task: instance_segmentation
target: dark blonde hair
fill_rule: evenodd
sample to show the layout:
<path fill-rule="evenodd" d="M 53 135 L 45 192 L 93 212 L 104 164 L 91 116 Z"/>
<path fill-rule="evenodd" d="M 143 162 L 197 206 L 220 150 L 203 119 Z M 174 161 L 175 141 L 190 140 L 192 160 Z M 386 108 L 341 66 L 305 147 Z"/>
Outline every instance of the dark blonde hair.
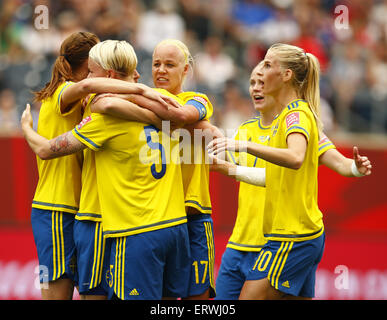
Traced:
<path fill-rule="evenodd" d="M 322 133 L 323 125 L 320 119 L 320 94 L 319 81 L 320 65 L 318 60 L 312 53 L 307 53 L 301 48 L 287 44 L 278 43 L 271 46 L 269 50 L 273 52 L 277 55 L 280 64 L 282 68 L 292 70 L 293 74 L 292 79 L 292 84 L 302 99 L 307 101 L 311 110 L 315 117 L 318 129 L 320 134 Z"/>
<path fill-rule="evenodd" d="M 60 49 L 60 53 L 55 62 L 53 68 L 50 82 L 47 83 L 44 88 L 37 92 L 35 92 L 35 101 L 41 101 L 53 95 L 58 86 L 65 81 L 73 80 L 74 75 L 88 58 L 89 52 L 92 47 L 99 42 L 99 38 L 95 34 L 88 32 L 76 32 L 67 37 L 63 42 Z"/>

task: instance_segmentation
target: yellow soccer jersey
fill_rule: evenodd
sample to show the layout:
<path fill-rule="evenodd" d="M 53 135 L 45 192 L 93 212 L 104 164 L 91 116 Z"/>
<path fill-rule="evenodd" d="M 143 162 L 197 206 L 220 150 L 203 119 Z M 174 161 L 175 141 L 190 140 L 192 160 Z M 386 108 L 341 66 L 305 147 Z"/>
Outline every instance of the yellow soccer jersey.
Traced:
<path fill-rule="evenodd" d="M 287 106 L 273 123 L 268 146 L 279 148 L 287 148 L 287 138 L 290 133 L 298 132 L 304 134 L 308 141 L 308 145 L 303 164 L 299 170 L 290 169 L 269 163 L 266 164 L 266 193 L 264 226 L 263 230 L 266 239 L 284 241 L 302 241 L 312 239 L 321 235 L 324 229 L 321 212 L 318 207 L 317 200 L 318 186 L 317 182 L 319 135 L 315 119 L 306 101 L 300 99 L 294 101 Z"/>
<path fill-rule="evenodd" d="M 81 188 L 81 178 L 82 156 L 81 152 L 76 154 L 50 160 L 42 160 L 37 156 L 37 160 L 39 179 L 33 200 L 32 207 L 41 209 L 67 212 L 75 214 L 78 210 Z M 42 103 L 40 111 L 37 132 L 42 136 L 48 139 L 54 138 L 73 129 L 76 124 L 80 122 L 81 118 L 80 108 L 73 108 L 69 113 L 61 114 L 60 107 L 61 95 L 65 88 L 73 84 L 72 82 L 65 82 L 58 87 L 52 97 L 45 99 Z"/>
<path fill-rule="evenodd" d="M 178 137 L 173 139 L 153 126 L 143 123 L 127 121 L 107 115 L 93 113 L 87 120 L 73 130 L 74 136 L 90 148 L 95 151 L 95 158 L 97 173 L 97 180 L 105 237 L 116 237 L 127 236 L 168 227 L 187 222 L 184 206 L 184 198 L 178 148 Z"/>
<path fill-rule="evenodd" d="M 188 142 L 183 140 L 181 144 L 183 152 L 187 152 L 188 147 L 190 150 L 190 157 L 188 157 L 188 162 L 183 161 L 185 158 L 183 154 L 183 160 L 181 166 L 183 181 L 185 200 L 185 207 L 193 207 L 202 213 L 211 214 L 212 210 L 209 189 L 209 169 L 205 147 L 200 138 L 195 144 L 195 139 L 191 139 L 188 146 Z M 206 95 L 196 92 L 184 92 L 177 95 L 184 101 L 184 105 L 193 105 L 199 112 L 200 120 L 207 120 L 213 115 L 213 106 Z"/>
<path fill-rule="evenodd" d="M 95 158 L 95 153 L 91 148 L 87 148 L 83 150 L 82 181 L 82 188 L 80 198 L 79 210 L 76 216 L 76 220 L 88 220 L 92 221 L 101 222 L 102 220 L 101 212 L 98 194 L 97 179 L 96 173 Z M 90 105 L 95 95 L 94 93 L 90 98 L 86 107 L 83 115 L 84 119 L 77 127 L 81 127 L 83 122 L 88 122 L 91 115 Z"/>
<path fill-rule="evenodd" d="M 263 227 L 264 208 L 266 188 L 252 185 L 240 181 L 238 201 L 238 211 L 236 220 L 231 237 L 228 242 L 227 247 L 242 251 L 260 251 L 266 240 L 262 233 Z M 245 140 L 266 145 L 270 134 L 270 126 L 266 126 L 262 125 L 260 117 L 256 117 L 247 121 L 240 126 L 234 138 L 237 140 Z M 265 168 L 265 161 L 249 154 L 245 153 L 229 153 L 233 162 L 237 163 L 244 166 Z"/>

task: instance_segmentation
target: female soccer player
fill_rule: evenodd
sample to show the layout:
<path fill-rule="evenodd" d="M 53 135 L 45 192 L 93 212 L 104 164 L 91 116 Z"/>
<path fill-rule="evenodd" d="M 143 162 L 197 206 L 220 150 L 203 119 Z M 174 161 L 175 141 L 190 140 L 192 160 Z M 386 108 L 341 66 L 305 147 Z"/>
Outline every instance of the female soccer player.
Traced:
<path fill-rule="evenodd" d="M 68 157 L 51 161 L 43 161 L 37 157 L 39 180 L 32 203 L 31 222 L 40 265 L 45 267 L 48 272 L 41 281 L 45 280 L 47 275 L 49 281 L 48 286 L 41 286 L 42 299 L 71 299 L 73 292 L 73 284 L 75 269 L 75 247 L 73 237 L 74 214 L 78 211 L 80 190 L 81 190 L 81 170 L 82 162 L 79 154 L 75 154 Z M 96 35 L 86 32 L 77 32 L 66 38 L 61 45 L 60 54 L 55 61 L 50 82 L 41 90 L 35 93 L 35 100 L 42 102 L 38 125 L 38 133 L 50 139 L 70 130 L 81 120 L 81 108 L 70 108 L 65 112 L 61 107 L 61 100 L 64 89 L 85 78 L 88 72 L 87 63 L 89 50 L 99 41 Z"/>
<path fill-rule="evenodd" d="M 263 233 L 267 241 L 248 276 L 240 295 L 240 299 L 278 299 L 288 295 L 310 298 L 314 296 L 315 273 L 324 249 L 324 228 L 321 213 L 317 204 L 317 177 L 319 138 L 322 130 L 319 118 L 319 68 L 318 61 L 312 54 L 306 53 L 300 48 L 283 44 L 274 44 L 268 51 L 265 57 L 263 71 L 264 95 L 273 97 L 278 108 L 279 115 L 272 125 L 268 146 L 253 143 L 221 139 L 211 142 L 209 146 L 210 151 L 220 152 L 227 148 L 238 151 L 245 149 L 249 153 L 266 160 L 266 192 L 264 214 Z"/>
<path fill-rule="evenodd" d="M 235 225 L 223 256 L 216 283 L 217 300 L 236 300 L 239 296 L 247 275 L 249 271 L 256 261 L 261 250 L 266 241 L 262 232 L 265 192 L 265 188 L 249 184 L 241 181 L 239 189 L 238 211 Z M 264 63 L 260 63 L 253 70 L 250 77 L 249 92 L 255 109 L 259 112 L 260 116 L 247 121 L 240 126 L 234 139 L 250 140 L 256 143 L 267 144 L 271 124 L 275 117 L 274 101 L 271 96 L 264 96 L 262 92 L 261 70 Z M 326 138 L 322 138 L 319 143 L 319 162 L 331 168 L 342 175 L 353 176 L 351 164 L 355 161 L 357 169 L 361 175 L 370 175 L 372 166 L 366 157 L 357 157 L 355 152 L 354 160 L 346 158 L 336 150 L 332 142 Z M 261 159 L 245 153 L 241 153 L 230 157 L 234 163 L 244 164 L 250 167 L 265 167 L 265 162 Z M 213 168 L 227 175 L 235 169 L 234 165 L 225 163 L 212 166 Z"/>
<path fill-rule="evenodd" d="M 199 143 L 194 143 L 194 136 L 185 146 L 191 149 L 191 157 L 184 159 L 181 165 L 182 169 L 184 191 L 191 251 L 191 278 L 187 297 L 193 299 L 207 299 L 215 296 L 214 283 L 214 249 L 213 228 L 211 203 L 209 189 L 209 168 L 205 150 L 201 138 Z M 183 91 L 184 80 L 189 70 L 192 57 L 186 45 L 178 40 L 167 39 L 159 43 L 154 50 L 152 64 L 153 82 L 157 88 L 162 88 L 181 98 L 185 103 L 182 109 L 186 116 L 185 123 L 177 123 L 181 125 L 194 124 L 201 120 L 208 120 L 212 116 L 213 108 L 211 103 L 206 95 L 198 92 L 187 92 Z M 210 125 L 208 121 L 205 121 L 218 137 L 222 136 L 216 128 Z M 163 118 L 163 114 L 158 115 Z"/>

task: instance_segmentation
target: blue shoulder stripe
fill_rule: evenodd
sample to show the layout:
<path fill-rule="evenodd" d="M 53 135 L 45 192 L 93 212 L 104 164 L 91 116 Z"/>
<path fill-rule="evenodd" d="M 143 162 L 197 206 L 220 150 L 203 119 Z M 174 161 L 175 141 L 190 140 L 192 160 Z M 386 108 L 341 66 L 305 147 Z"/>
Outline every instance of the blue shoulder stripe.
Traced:
<path fill-rule="evenodd" d="M 93 146 L 97 149 L 99 149 L 102 147 L 98 145 L 88 138 L 80 133 L 75 126 L 74 130 L 77 135 L 85 141 L 89 143 L 89 144 Z"/>
<path fill-rule="evenodd" d="M 330 143 L 326 143 L 321 145 L 318 150 L 320 151 L 322 149 L 333 145 L 333 144 L 331 141 Z"/>
<path fill-rule="evenodd" d="M 298 126 L 290 126 L 292 127 L 288 128 L 285 134 L 286 136 L 288 133 L 288 132 L 294 129 L 296 129 L 301 130 L 305 132 L 308 138 L 308 140 L 310 136 L 308 132 L 305 128 Z"/>
<path fill-rule="evenodd" d="M 58 101 L 57 102 L 59 106 L 60 104 L 60 99 L 61 95 L 65 88 L 67 88 L 71 83 L 70 82 L 66 82 L 66 84 L 61 90 L 58 96 Z"/>

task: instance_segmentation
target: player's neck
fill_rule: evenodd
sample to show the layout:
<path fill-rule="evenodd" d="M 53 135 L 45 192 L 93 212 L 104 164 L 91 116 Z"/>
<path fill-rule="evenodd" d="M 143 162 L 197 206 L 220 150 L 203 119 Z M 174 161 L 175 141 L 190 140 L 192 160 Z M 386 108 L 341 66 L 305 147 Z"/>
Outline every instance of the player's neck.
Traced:
<path fill-rule="evenodd" d="M 276 98 L 276 100 L 278 108 L 277 112 L 280 113 L 288 104 L 297 99 L 299 99 L 299 96 L 295 89 L 287 87 L 280 90 Z"/>
<path fill-rule="evenodd" d="M 261 121 L 262 125 L 266 126 L 270 126 L 275 117 L 277 113 L 275 109 L 273 107 L 273 109 L 268 111 L 262 112 L 260 113 L 261 117 Z"/>

